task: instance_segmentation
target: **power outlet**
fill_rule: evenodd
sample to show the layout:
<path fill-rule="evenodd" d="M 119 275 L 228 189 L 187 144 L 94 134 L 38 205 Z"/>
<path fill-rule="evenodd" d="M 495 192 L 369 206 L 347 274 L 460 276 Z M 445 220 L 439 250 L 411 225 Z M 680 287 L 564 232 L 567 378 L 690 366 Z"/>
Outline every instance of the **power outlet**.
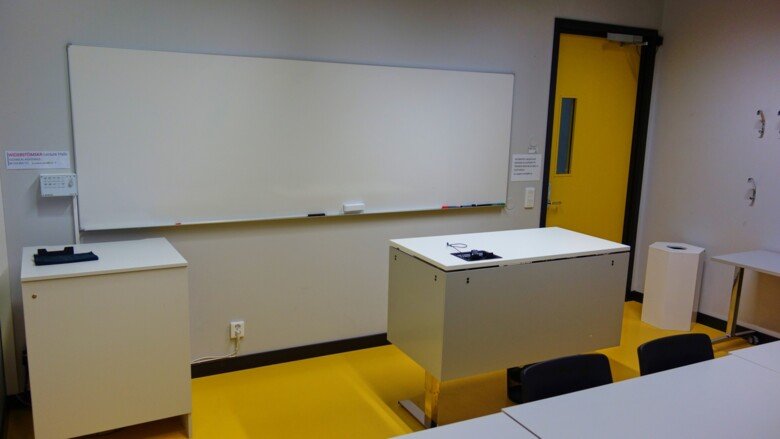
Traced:
<path fill-rule="evenodd" d="M 245 323 L 242 319 L 242 321 L 230 321 L 230 338 L 232 339 L 243 338 L 245 335 Z"/>

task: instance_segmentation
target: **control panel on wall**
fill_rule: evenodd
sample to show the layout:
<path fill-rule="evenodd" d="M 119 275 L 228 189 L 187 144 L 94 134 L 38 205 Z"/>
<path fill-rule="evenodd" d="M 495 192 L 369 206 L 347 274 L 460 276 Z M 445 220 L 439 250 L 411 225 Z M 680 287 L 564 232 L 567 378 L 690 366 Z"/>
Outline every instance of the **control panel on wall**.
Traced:
<path fill-rule="evenodd" d="M 40 174 L 40 188 L 42 197 L 74 196 L 78 194 L 77 183 L 77 178 L 76 174 L 70 173 L 64 174 Z"/>

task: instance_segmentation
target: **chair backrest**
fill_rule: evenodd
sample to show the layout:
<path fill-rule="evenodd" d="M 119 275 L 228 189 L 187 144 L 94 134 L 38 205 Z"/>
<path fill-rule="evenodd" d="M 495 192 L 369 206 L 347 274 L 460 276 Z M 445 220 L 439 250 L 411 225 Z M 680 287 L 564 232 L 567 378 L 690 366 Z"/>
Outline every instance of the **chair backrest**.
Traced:
<path fill-rule="evenodd" d="M 611 371 L 608 358 L 602 354 L 583 354 L 545 361 L 525 367 L 522 372 L 522 401 L 525 403 L 581 390 L 606 384 L 612 383 Z"/>
<path fill-rule="evenodd" d="M 691 333 L 665 337 L 647 342 L 639 346 L 637 350 L 641 375 L 646 375 L 670 369 L 713 359 L 714 355 L 711 339 L 704 333 Z"/>

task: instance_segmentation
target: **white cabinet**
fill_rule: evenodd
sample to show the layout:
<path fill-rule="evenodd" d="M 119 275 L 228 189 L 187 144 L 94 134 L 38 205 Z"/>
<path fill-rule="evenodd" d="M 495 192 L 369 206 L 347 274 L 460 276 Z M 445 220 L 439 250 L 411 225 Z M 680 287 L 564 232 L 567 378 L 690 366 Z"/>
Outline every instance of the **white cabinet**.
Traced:
<path fill-rule="evenodd" d="M 388 339 L 438 380 L 451 380 L 568 355 L 619 345 L 630 247 L 560 228 L 543 228 L 390 240 L 388 311 Z M 492 251 L 501 258 L 467 262 L 453 255 L 452 243 L 476 250 Z"/>
<path fill-rule="evenodd" d="M 174 416 L 182 416 L 189 435 L 191 406 L 189 314 L 187 262 L 164 238 L 133 241 L 77 245 L 76 253 L 92 251 L 101 259 L 94 261 L 48 266 L 34 266 L 33 256 L 38 247 L 24 248 L 21 277 L 35 434 L 37 439 L 73 437 Z"/>

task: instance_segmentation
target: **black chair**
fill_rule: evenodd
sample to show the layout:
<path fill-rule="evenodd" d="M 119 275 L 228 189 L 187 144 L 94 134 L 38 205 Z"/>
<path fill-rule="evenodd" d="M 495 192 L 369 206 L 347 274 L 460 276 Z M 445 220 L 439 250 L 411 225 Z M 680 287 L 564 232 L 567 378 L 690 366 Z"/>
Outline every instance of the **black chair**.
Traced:
<path fill-rule="evenodd" d="M 714 355 L 710 338 L 704 333 L 691 333 L 665 337 L 647 342 L 639 346 L 637 350 L 639 360 L 640 374 L 645 375 L 713 359 Z"/>
<path fill-rule="evenodd" d="M 525 403 L 573 392 L 612 383 L 611 371 L 608 358 L 602 354 L 584 354 L 555 359 L 526 366 L 522 368 L 514 368 L 507 371 L 508 380 L 519 382 L 519 386 L 508 388 L 508 396 L 513 402 Z"/>

